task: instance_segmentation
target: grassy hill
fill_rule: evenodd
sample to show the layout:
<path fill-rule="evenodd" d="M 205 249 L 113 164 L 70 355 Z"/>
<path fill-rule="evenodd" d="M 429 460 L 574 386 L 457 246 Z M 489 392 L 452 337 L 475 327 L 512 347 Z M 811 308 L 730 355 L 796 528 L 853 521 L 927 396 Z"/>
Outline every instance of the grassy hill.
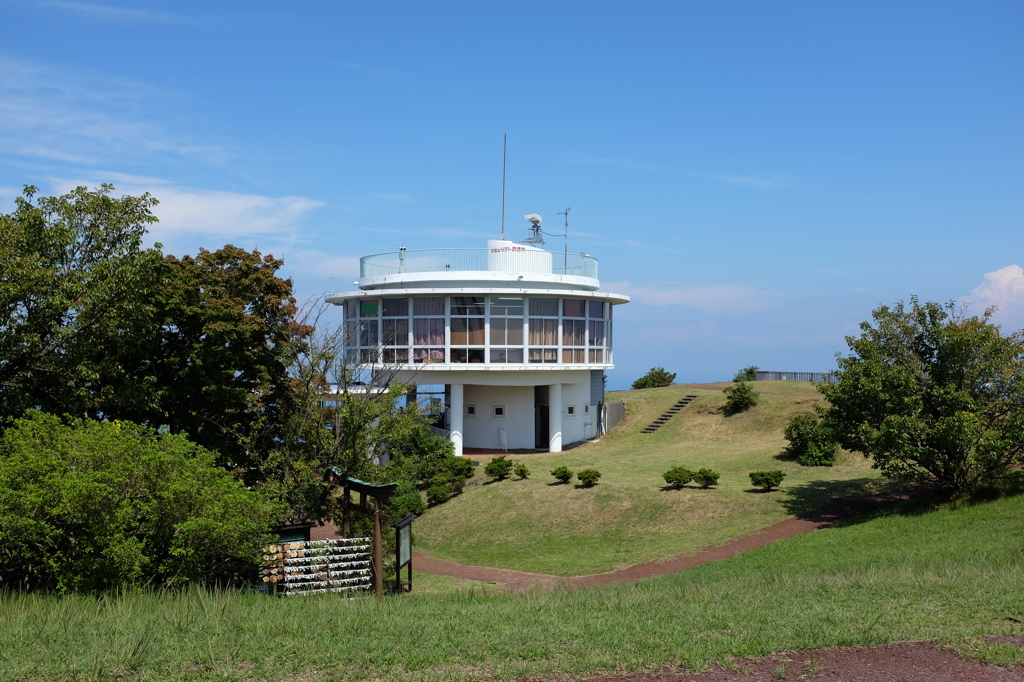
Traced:
<path fill-rule="evenodd" d="M 821 504 L 832 497 L 855 493 L 882 484 L 864 457 L 842 452 L 834 468 L 806 468 L 779 456 L 786 444 L 782 431 L 792 415 L 809 412 L 821 398 L 810 383 L 776 381 L 753 384 L 763 398 L 751 411 L 727 417 L 720 412 L 725 399 L 720 390 L 690 389 L 679 386 L 608 394 L 608 400 L 626 400 L 626 417 L 619 427 L 601 439 L 557 454 L 512 455 L 528 465 L 531 478 L 490 483 L 481 471 L 463 494 L 416 520 L 417 547 L 435 556 L 463 563 L 567 576 L 602 572 L 649 560 L 680 555 L 744 534 Z M 662 474 L 676 464 L 692 469 L 709 467 L 722 475 L 714 489 L 666 489 Z M 562 465 L 574 470 L 596 468 L 603 474 L 599 484 L 591 489 L 555 484 L 548 471 Z M 752 490 L 747 473 L 760 469 L 782 469 L 788 476 L 779 491 L 765 494 Z M 638 432 L 685 394 L 700 396 L 654 435 L 643 435 Z"/>
<path fill-rule="evenodd" d="M 937 638 L 962 653 L 1003 664 L 1024 664 L 1024 652 L 1010 645 L 985 643 L 982 635 L 1024 635 L 1024 498 L 1016 495 L 957 509 L 937 508 L 924 501 L 843 527 L 796 538 L 674 575 L 586 590 L 497 595 L 465 592 L 442 598 L 429 594 L 349 601 L 334 596 L 278 599 L 247 593 L 174 592 L 62 597 L 0 593 L 0 680 L 144 679 L 149 680 L 463 680 L 570 679 L 590 675 L 700 668 L 714 661 L 831 646 L 859 646 Z"/>

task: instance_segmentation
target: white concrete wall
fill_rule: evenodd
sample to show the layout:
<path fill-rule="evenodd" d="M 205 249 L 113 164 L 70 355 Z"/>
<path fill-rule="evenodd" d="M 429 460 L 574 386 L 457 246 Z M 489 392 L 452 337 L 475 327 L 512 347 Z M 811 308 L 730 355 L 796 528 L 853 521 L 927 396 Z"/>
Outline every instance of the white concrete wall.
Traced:
<path fill-rule="evenodd" d="M 506 433 L 506 447 L 510 449 L 531 448 L 535 447 L 535 427 L 534 390 L 532 386 L 499 386 L 465 385 L 464 392 L 463 425 L 465 447 L 500 448 L 499 429 L 504 429 Z M 506 415 L 502 418 L 494 418 L 493 413 L 493 405 L 504 405 Z M 475 416 L 468 416 L 465 411 L 465 405 L 475 405 L 476 411 Z"/>
<path fill-rule="evenodd" d="M 589 383 L 562 384 L 562 420 L 563 444 L 568 444 L 595 437 L 596 433 L 596 421 L 595 406 L 590 406 L 588 415 L 585 408 L 589 404 L 590 394 L 590 388 Z M 568 409 L 570 405 L 574 406 L 574 416 L 568 416 Z M 555 405 L 550 407 L 555 410 Z"/>

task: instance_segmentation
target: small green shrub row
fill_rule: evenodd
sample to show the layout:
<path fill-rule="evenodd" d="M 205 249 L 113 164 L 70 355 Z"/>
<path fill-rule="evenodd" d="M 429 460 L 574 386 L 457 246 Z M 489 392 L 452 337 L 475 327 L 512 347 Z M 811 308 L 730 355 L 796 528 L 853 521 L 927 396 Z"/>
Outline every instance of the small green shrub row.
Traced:
<path fill-rule="evenodd" d="M 485 474 L 496 480 L 500 481 L 514 474 L 520 480 L 528 478 L 530 474 L 528 467 L 522 462 L 513 462 L 509 460 L 504 455 L 493 459 L 484 467 Z"/>
<path fill-rule="evenodd" d="M 756 471 L 749 474 L 752 485 L 759 487 L 766 491 L 779 486 L 786 475 L 780 470 L 771 470 L 769 471 Z"/>
<path fill-rule="evenodd" d="M 697 471 L 693 471 L 680 466 L 671 469 L 663 475 L 667 484 L 682 488 L 688 483 L 692 481 L 696 483 L 702 488 L 708 488 L 717 484 L 720 475 L 716 472 L 710 469 L 702 468 Z"/>
<path fill-rule="evenodd" d="M 575 474 L 583 487 L 593 487 L 601 476 L 600 472 L 594 469 L 585 469 Z M 555 477 L 560 483 L 567 484 L 572 480 L 575 473 L 564 466 L 562 466 L 550 471 L 551 475 Z"/>

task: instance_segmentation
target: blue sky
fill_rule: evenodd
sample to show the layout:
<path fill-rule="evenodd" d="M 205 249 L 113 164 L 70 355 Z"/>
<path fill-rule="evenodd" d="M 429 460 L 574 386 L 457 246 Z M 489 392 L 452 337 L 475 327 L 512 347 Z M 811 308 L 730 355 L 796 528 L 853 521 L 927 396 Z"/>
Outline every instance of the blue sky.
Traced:
<path fill-rule="evenodd" d="M 678 381 L 724 381 L 745 364 L 773 370 L 825 371 L 875 306 L 909 298 L 970 301 L 973 312 L 995 303 L 1005 330 L 1024 328 L 1024 6 L 1019 2 L 609 2 L 425 3 L 104 2 L 0 0 L 0 210 L 7 211 L 23 184 L 35 184 L 47 195 L 108 181 L 127 194 L 148 191 L 162 201 L 151 237 L 177 256 L 230 243 L 283 257 L 300 299 L 353 288 L 360 256 L 397 248 L 480 247 L 500 230 L 502 134 L 508 133 L 507 234 L 526 237 L 525 213 L 541 213 L 550 232 L 560 228 L 558 212 L 570 206 L 570 250 L 597 256 L 604 289 L 632 295 L 633 302 L 616 310 L 616 361 L 608 385 L 621 389 L 656 364 L 678 373 Z"/>

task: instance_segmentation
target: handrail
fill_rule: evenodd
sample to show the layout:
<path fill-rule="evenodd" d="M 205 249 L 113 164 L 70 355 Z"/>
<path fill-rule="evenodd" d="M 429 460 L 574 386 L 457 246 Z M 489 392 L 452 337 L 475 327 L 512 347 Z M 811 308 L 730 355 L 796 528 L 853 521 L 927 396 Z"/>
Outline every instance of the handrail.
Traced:
<path fill-rule="evenodd" d="M 476 271 L 579 276 L 597 279 L 597 258 L 584 253 L 566 253 L 513 247 L 499 249 L 477 248 L 461 248 L 412 250 L 402 250 L 365 256 L 360 259 L 360 278 L 370 278 L 407 273 L 452 272 L 471 272 Z"/>

